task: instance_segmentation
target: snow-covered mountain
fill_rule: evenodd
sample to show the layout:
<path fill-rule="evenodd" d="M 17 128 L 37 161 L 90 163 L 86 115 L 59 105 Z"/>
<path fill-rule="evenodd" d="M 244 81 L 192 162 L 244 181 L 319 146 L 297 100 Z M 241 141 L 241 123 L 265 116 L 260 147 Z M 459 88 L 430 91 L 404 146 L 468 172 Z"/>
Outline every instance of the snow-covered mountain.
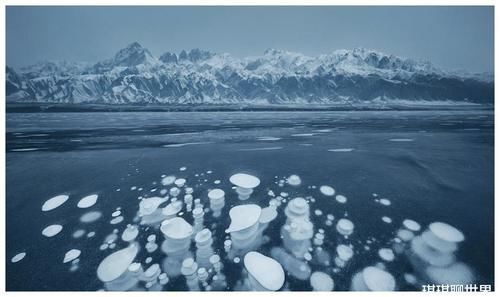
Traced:
<path fill-rule="evenodd" d="M 421 62 L 361 48 L 350 50 L 338 50 L 331 53 L 314 57 L 282 50 L 269 49 L 261 56 L 238 59 L 226 54 L 214 53 L 198 49 L 183 51 L 179 54 L 167 52 L 157 58 L 136 41 L 120 51 L 113 57 L 95 64 L 64 62 L 47 62 L 15 70 L 8 66 L 6 71 L 7 102 L 95 103 L 118 104 L 144 103 L 163 104 L 305 104 L 309 103 L 324 104 L 367 102 L 383 102 L 392 100 L 421 101 L 467 101 L 475 103 L 493 103 L 494 87 L 492 74 L 472 74 L 442 71 L 428 62 Z"/>

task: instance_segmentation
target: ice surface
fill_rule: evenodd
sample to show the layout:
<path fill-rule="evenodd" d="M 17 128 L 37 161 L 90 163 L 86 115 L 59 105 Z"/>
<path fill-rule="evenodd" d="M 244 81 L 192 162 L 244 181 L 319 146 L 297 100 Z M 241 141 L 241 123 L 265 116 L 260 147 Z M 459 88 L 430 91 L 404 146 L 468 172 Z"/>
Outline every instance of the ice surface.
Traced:
<path fill-rule="evenodd" d="M 58 195 L 45 201 L 43 205 L 42 206 L 42 211 L 49 211 L 59 207 L 69 199 L 69 196 L 67 195 Z"/>

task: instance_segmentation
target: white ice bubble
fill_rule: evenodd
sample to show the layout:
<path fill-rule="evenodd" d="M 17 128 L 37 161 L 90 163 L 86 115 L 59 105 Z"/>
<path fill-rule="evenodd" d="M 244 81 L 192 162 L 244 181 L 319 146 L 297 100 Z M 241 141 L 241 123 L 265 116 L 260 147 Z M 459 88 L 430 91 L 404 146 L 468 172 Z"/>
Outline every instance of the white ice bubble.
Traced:
<path fill-rule="evenodd" d="M 299 186 L 301 183 L 301 178 L 297 175 L 292 175 L 287 178 L 288 185 L 289 184 L 293 186 Z"/>
<path fill-rule="evenodd" d="M 15 255 L 15 256 L 11 258 L 11 262 L 14 263 L 16 263 L 22 260 L 26 255 L 26 253 L 24 252 L 22 252 Z"/>
<path fill-rule="evenodd" d="M 121 211 L 119 210 L 117 210 L 111 214 L 112 217 L 116 217 L 120 215 L 121 213 Z"/>
<path fill-rule="evenodd" d="M 76 239 L 81 237 L 85 234 L 85 230 L 81 229 L 76 230 L 72 235 L 73 237 L 74 238 Z"/>
<path fill-rule="evenodd" d="M 231 219 L 231 223 L 226 232 L 227 233 L 243 230 L 247 228 L 251 227 L 257 223 L 260 217 L 262 209 L 258 205 L 252 204 L 248 204 L 246 205 L 241 205 L 231 208 L 229 215 Z"/>
<path fill-rule="evenodd" d="M 409 219 L 405 219 L 403 222 L 404 227 L 411 231 L 418 232 L 421 228 L 420 224 L 413 220 Z"/>
<path fill-rule="evenodd" d="M 327 274 L 323 272 L 315 271 L 317 272 L 312 273 L 310 277 L 310 282 L 311 286 L 313 289 L 313 291 L 332 291 L 334 287 L 334 282 L 332 278 Z"/>
<path fill-rule="evenodd" d="M 276 218 L 278 214 L 275 207 L 271 206 L 268 207 L 264 208 L 263 208 L 261 212 L 261 214 L 259 218 L 259 222 L 262 224 L 266 224 L 270 222 Z"/>
<path fill-rule="evenodd" d="M 324 195 L 328 196 L 332 196 L 336 193 L 335 192 L 334 188 L 333 188 L 329 186 L 324 185 L 320 187 L 320 192 Z"/>
<path fill-rule="evenodd" d="M 111 220 L 110 219 L 110 224 L 114 225 L 117 224 L 121 223 L 124 219 L 124 217 L 123 216 L 119 216 L 117 217 L 116 217 Z"/>
<path fill-rule="evenodd" d="M 347 202 L 347 198 L 345 196 L 341 195 L 337 195 L 336 197 L 336 201 L 340 203 L 345 203 Z"/>
<path fill-rule="evenodd" d="M 336 250 L 338 255 L 340 259 L 347 262 L 348 261 L 353 257 L 354 253 L 351 247 L 348 246 L 343 244 L 341 244 L 337 246 Z"/>
<path fill-rule="evenodd" d="M 162 184 L 162 185 L 166 186 L 170 185 L 174 183 L 176 179 L 176 177 L 171 175 L 172 176 L 167 176 L 163 178 L 161 182 Z"/>
<path fill-rule="evenodd" d="M 245 255 L 244 259 L 244 263 L 245 267 L 250 275 L 266 290 L 275 291 L 279 290 L 283 286 L 285 279 L 285 274 L 283 268 L 280 263 L 272 258 L 263 255 L 257 252 L 251 251 Z"/>
<path fill-rule="evenodd" d="M 380 204 L 387 206 L 391 205 L 391 201 L 385 198 L 382 198 L 379 200 Z"/>
<path fill-rule="evenodd" d="M 135 225 L 129 225 L 123 232 L 121 237 L 123 241 L 130 242 L 134 240 L 138 236 L 139 232 L 138 227 Z"/>
<path fill-rule="evenodd" d="M 64 203 L 69 199 L 69 196 L 67 195 L 58 195 L 45 201 L 43 205 L 42 206 L 42 211 L 49 211 L 54 209 L 60 206 Z"/>
<path fill-rule="evenodd" d="M 384 260 L 389 262 L 394 260 L 395 258 L 394 252 L 391 249 L 387 248 L 383 248 L 379 249 L 378 253 L 381 259 L 382 258 Z"/>
<path fill-rule="evenodd" d="M 128 268 L 135 258 L 139 250 L 138 245 L 136 244 L 132 244 L 125 248 L 117 251 L 109 255 L 101 261 L 97 269 L 97 275 L 100 280 L 104 282 L 109 282 L 114 280 L 121 276 Z"/>
<path fill-rule="evenodd" d="M 393 291 L 396 285 L 394 277 L 389 273 L 379 268 L 373 266 L 369 266 L 364 269 L 362 274 L 364 282 L 369 290 L 374 291 Z"/>
<path fill-rule="evenodd" d="M 76 259 L 80 256 L 81 252 L 80 250 L 76 249 L 71 249 L 65 254 L 63 262 L 64 263 L 70 262 Z"/>
<path fill-rule="evenodd" d="M 354 229 L 354 225 L 350 220 L 343 218 L 339 220 L 336 226 L 337 231 L 341 234 L 344 235 L 351 235 Z"/>
<path fill-rule="evenodd" d="M 225 192 L 223 190 L 219 189 L 213 189 L 208 192 L 208 197 L 209 199 L 214 201 L 219 200 L 225 197 Z"/>
<path fill-rule="evenodd" d="M 258 137 L 257 140 L 262 141 L 277 141 L 281 139 L 282 138 L 274 137 L 270 137 L 264 136 L 262 137 Z"/>
<path fill-rule="evenodd" d="M 88 208 L 92 206 L 97 202 L 98 196 L 97 194 L 93 194 L 82 198 L 78 203 L 77 206 L 79 208 Z"/>
<path fill-rule="evenodd" d="M 238 173 L 233 175 L 230 177 L 230 182 L 238 187 L 244 188 L 247 189 L 252 189 L 256 187 L 260 184 L 260 179 L 254 176 L 247 174 L 242 173 Z"/>
<path fill-rule="evenodd" d="M 193 233 L 193 227 L 182 218 L 178 217 L 173 218 L 168 220 L 163 221 L 160 229 L 163 234 L 168 238 L 173 239 L 184 239 L 190 237 Z"/>
<path fill-rule="evenodd" d="M 182 178 L 178 178 L 180 179 L 176 179 L 174 183 L 176 186 L 180 188 L 184 186 L 186 182 L 186 179 Z"/>
<path fill-rule="evenodd" d="M 98 211 L 92 211 L 84 214 L 80 217 L 80 221 L 83 223 L 90 223 L 98 220 L 102 215 L 102 213 Z"/>
<path fill-rule="evenodd" d="M 382 219 L 382 221 L 389 224 L 392 223 L 392 219 L 386 216 L 384 216 L 380 219 Z"/>
<path fill-rule="evenodd" d="M 188 168 L 184 167 L 180 167 L 179 169 L 180 171 L 184 171 Z"/>
<path fill-rule="evenodd" d="M 42 231 L 42 235 L 46 236 L 47 237 L 52 237 L 56 235 L 60 232 L 62 231 L 63 227 L 62 225 L 55 224 L 45 227 Z"/>
<path fill-rule="evenodd" d="M 445 241 L 456 243 L 463 241 L 465 238 L 462 232 L 454 227 L 448 224 L 441 222 L 434 222 L 429 225 L 429 230 L 437 237 Z"/>

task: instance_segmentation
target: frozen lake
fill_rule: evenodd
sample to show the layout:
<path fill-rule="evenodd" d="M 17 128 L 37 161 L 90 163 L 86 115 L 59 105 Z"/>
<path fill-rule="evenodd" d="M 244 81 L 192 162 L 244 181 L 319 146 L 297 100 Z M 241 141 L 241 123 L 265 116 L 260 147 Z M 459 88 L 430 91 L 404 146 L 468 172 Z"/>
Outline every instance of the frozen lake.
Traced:
<path fill-rule="evenodd" d="M 271 200 L 281 202 L 277 207 L 278 215 L 263 232 L 263 240 L 252 249 L 268 257 L 276 246 L 285 249 L 279 233 L 287 218 L 284 213 L 287 202 L 296 197 L 306 197 L 315 234 L 322 233 L 325 241 L 316 245 L 311 238 L 311 259 L 302 259 L 312 270 L 324 272 L 334 280 L 336 290 L 350 290 L 352 277 L 366 266 L 377 265 L 394 276 L 397 290 L 420 290 L 419 285 L 405 278 L 405 274 L 421 278 L 409 259 L 407 252 L 397 253 L 394 240 L 405 219 L 415 220 L 423 227 L 419 234 L 432 222 L 445 222 L 459 229 L 465 237 L 456 253 L 456 258 L 470 267 L 477 284 L 493 284 L 494 276 L 494 162 L 494 138 L 493 111 L 470 110 L 448 111 L 269 112 L 219 112 L 31 113 L 8 113 L 6 143 L 7 189 L 6 290 L 98 290 L 105 287 L 96 274 L 97 268 L 106 256 L 129 245 L 119 237 L 128 224 L 138 224 L 139 198 L 165 196 L 172 186 L 161 184 L 163 177 L 173 175 L 187 180 L 180 188 L 193 187 L 193 198 L 199 198 L 206 209 L 203 225 L 212 231 L 214 252 L 220 256 L 228 290 L 242 289 L 241 280 L 245 279 L 243 257 L 237 262 L 223 247 L 229 235 L 223 232 L 230 224 L 229 209 L 240 204 L 253 203 L 263 208 L 269 206 Z M 157 226 L 140 226 L 136 241 L 141 248 L 133 262 L 140 262 L 144 270 L 156 263 L 163 267 L 166 254 L 159 248 L 150 253 L 144 247 L 153 233 L 159 246 L 165 238 Z M 240 171 L 259 177 L 260 183 L 247 201 L 240 201 L 228 178 Z M 225 192 L 225 204 L 220 217 L 214 218 L 207 195 L 208 191 L 217 187 Z M 284 290 L 312 290 L 310 282 L 286 273 Z M 335 264 L 336 249 L 341 244 L 350 247 L 355 254 L 344 266 Z M 165 290 L 188 290 L 184 276 L 172 276 L 167 273 L 169 281 L 161 287 Z M 340 218 L 346 218 L 354 224 L 354 232 L 346 238 L 335 229 Z M 329 186 L 347 199 L 326 195 L 320 191 L 320 186 Z M 384 259 L 378 254 L 381 248 L 396 250 L 394 260 Z M 194 216 L 184 208 L 177 214 L 192 225 Z M 301 182 L 297 187 L 283 181 L 291 175 L 299 175 Z M 45 205 L 54 209 L 42 212 L 42 206 L 49 198 L 67 194 L 67 201 L 60 197 Z M 328 253 L 319 259 L 314 251 L 318 246 Z M 135 289 L 144 289 L 148 281 L 142 280 Z M 193 242 L 189 251 L 195 256 L 196 248 Z M 114 229 L 119 238 L 113 240 Z"/>

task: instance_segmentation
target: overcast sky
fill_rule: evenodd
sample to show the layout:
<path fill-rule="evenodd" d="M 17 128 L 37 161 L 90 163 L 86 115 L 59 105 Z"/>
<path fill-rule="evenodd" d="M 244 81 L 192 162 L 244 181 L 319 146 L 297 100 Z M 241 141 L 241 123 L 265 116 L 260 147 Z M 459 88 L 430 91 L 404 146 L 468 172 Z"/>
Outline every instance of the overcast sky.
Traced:
<path fill-rule="evenodd" d="M 364 47 L 405 57 L 427 60 L 444 69 L 464 69 L 475 72 L 493 71 L 494 42 L 493 38 L 494 20 L 492 7 L 96 7 L 7 7 L 7 64 L 16 67 L 23 66 L 45 60 L 61 60 L 94 62 L 111 57 L 120 49 L 136 40 L 158 57 L 165 51 L 178 52 L 183 49 L 200 48 L 218 52 L 226 52 L 238 57 L 261 55 L 267 48 L 285 49 L 311 55 L 325 54 L 337 49 Z"/>

